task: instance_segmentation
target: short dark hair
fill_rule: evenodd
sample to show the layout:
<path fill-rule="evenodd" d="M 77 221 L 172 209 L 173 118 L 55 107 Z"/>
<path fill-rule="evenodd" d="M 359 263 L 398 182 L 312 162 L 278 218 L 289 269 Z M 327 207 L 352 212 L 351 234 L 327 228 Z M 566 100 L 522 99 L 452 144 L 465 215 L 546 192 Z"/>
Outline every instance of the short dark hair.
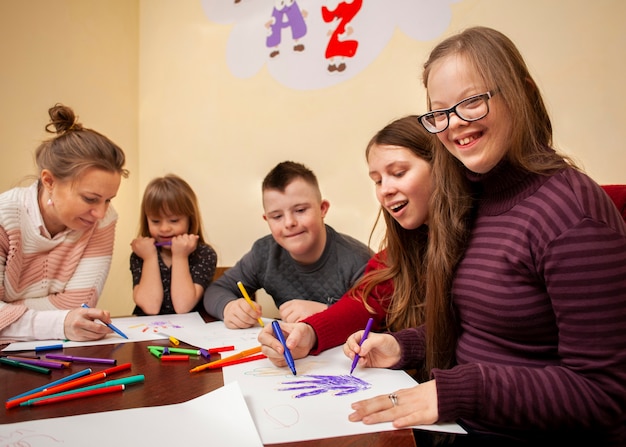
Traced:
<path fill-rule="evenodd" d="M 270 190 L 270 189 L 284 192 L 285 188 L 296 179 L 301 178 L 319 191 L 319 185 L 315 174 L 307 167 L 303 164 L 291 161 L 285 161 L 276 165 L 265 177 L 262 184 L 262 191 Z"/>

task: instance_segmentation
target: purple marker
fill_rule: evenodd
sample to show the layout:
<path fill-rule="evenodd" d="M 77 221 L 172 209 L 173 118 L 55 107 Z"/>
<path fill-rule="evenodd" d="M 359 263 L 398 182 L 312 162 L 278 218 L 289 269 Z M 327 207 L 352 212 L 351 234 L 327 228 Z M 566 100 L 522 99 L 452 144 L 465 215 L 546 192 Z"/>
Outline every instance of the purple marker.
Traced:
<path fill-rule="evenodd" d="M 64 361 L 74 362 L 81 363 L 90 363 L 109 364 L 116 365 L 117 360 L 113 359 L 100 358 L 82 357 L 72 356 L 68 355 L 52 354 L 47 354 L 46 358 L 54 359 Z"/>
<path fill-rule="evenodd" d="M 360 341 L 359 346 L 361 346 L 368 336 L 374 321 L 373 318 L 369 318 L 369 319 L 366 325 L 364 332 Z M 358 363 L 360 357 L 359 354 L 356 354 L 353 360 L 353 362 L 351 366 L 350 374 L 351 376 Z"/>
<path fill-rule="evenodd" d="M 18 357 L 8 356 L 6 357 L 12 360 L 16 360 L 20 362 L 43 367 L 45 368 L 62 369 L 66 367 L 63 363 L 41 360 L 37 359 L 33 359 Z"/>
<path fill-rule="evenodd" d="M 162 242 L 157 242 L 156 241 L 155 246 L 159 247 L 166 246 L 171 246 L 172 242 L 170 241 L 164 241 Z"/>

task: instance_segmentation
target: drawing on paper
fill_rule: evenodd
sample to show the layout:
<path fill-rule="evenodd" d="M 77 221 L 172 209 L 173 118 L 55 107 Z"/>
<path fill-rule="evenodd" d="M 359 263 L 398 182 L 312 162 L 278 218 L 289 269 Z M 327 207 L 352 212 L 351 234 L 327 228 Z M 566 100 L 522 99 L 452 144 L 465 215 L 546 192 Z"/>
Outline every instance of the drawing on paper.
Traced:
<path fill-rule="evenodd" d="M 292 372 L 286 367 L 281 368 L 272 366 L 273 367 L 268 366 L 264 367 L 258 367 L 246 372 L 245 375 L 257 377 L 276 377 L 278 376 L 293 377 Z M 313 370 L 320 368 L 321 364 L 325 366 L 326 362 L 320 362 L 313 361 L 309 362 L 303 362 L 298 364 L 298 372 L 300 375 L 304 375 Z"/>
<path fill-rule="evenodd" d="M 278 391 L 305 391 L 295 395 L 295 398 L 301 398 L 325 393 L 329 392 L 335 396 L 340 396 L 350 394 L 371 388 L 371 384 L 359 378 L 349 375 L 341 375 L 337 376 L 331 375 L 304 375 L 310 380 L 297 380 L 289 382 L 283 382 L 282 385 L 289 385 L 289 387 L 283 388 L 279 388 Z"/>
<path fill-rule="evenodd" d="M 54 437 L 31 430 L 27 429 L 19 429 L 6 434 L 0 433 L 0 447 L 21 447 L 50 446 L 59 444 L 63 444 L 63 441 L 55 439 Z"/>
<path fill-rule="evenodd" d="M 171 323 L 170 321 L 160 320 L 156 320 L 146 323 L 142 323 L 135 325 L 129 327 L 129 329 L 133 329 L 140 328 L 141 332 L 145 333 L 146 332 L 152 332 L 156 333 L 160 332 L 169 328 L 173 328 L 177 329 L 183 327 L 180 325 Z"/>
<path fill-rule="evenodd" d="M 299 421 L 300 416 L 298 411 L 292 406 L 282 404 L 284 405 L 279 405 L 269 408 L 264 409 L 264 411 L 270 420 L 279 428 L 287 428 L 296 425 Z"/>

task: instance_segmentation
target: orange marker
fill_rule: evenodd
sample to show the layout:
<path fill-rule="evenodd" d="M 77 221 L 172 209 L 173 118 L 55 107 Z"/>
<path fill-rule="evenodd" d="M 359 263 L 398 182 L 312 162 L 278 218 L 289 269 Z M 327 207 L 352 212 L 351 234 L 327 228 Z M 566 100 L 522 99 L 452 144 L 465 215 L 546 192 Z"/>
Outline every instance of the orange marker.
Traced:
<path fill-rule="evenodd" d="M 40 397 L 65 391 L 106 378 L 108 375 L 131 368 L 131 363 L 126 363 L 99 372 L 90 374 L 84 377 L 79 378 L 45 389 L 41 391 L 8 401 L 4 404 L 7 409 L 18 407 L 21 402 Z"/>
<path fill-rule="evenodd" d="M 218 360 L 201 365 L 194 368 L 189 371 L 192 372 L 196 372 L 211 368 L 221 367 L 222 364 L 247 357 L 256 354 L 260 353 L 262 348 L 261 346 L 257 346 L 257 347 L 242 351 L 237 354 Z"/>

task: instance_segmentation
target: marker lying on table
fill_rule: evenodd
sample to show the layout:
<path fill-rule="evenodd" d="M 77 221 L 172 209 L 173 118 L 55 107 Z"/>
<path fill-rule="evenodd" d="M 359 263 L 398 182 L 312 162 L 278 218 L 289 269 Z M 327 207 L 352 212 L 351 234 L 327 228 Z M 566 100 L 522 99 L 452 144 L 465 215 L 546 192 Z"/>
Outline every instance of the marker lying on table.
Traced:
<path fill-rule="evenodd" d="M 177 354 L 179 355 L 173 354 L 175 355 L 169 354 L 171 355 L 163 355 L 160 357 L 161 361 L 166 361 L 164 362 L 171 361 L 188 361 L 189 359 L 189 355 L 185 354 Z"/>
<path fill-rule="evenodd" d="M 267 358 L 263 353 L 229 361 L 224 360 L 217 364 L 210 363 L 205 366 L 209 369 L 221 368 L 237 364 L 244 363 L 256 360 Z"/>
<path fill-rule="evenodd" d="M 56 385 L 47 387 L 43 390 L 14 399 L 10 400 L 5 403 L 5 407 L 8 409 L 18 406 L 20 403 L 30 399 L 57 393 L 82 386 L 106 378 L 108 375 L 131 368 L 131 363 L 126 363 L 98 372 L 94 373 Z"/>
<path fill-rule="evenodd" d="M 37 406 L 55 403 L 72 400 L 88 397 L 120 391 L 122 391 L 125 389 L 125 385 L 115 385 L 81 392 L 73 393 L 65 395 L 50 396 L 44 397 L 31 403 L 31 404 L 27 406 Z"/>
<path fill-rule="evenodd" d="M 368 336 L 374 321 L 373 318 L 369 318 L 368 322 L 367 323 L 363 334 L 359 343 L 359 346 L 361 346 Z M 360 357 L 357 353 L 354 358 L 351 367 L 350 374 L 351 376 L 358 363 Z"/>
<path fill-rule="evenodd" d="M 154 349 L 158 351 L 163 352 L 166 350 L 170 353 L 175 353 L 193 355 L 201 355 L 201 350 L 197 349 L 178 348 L 174 347 L 152 346 L 148 346 L 148 349 Z"/>
<path fill-rule="evenodd" d="M 55 344 L 53 345 L 38 346 L 34 348 L 36 353 L 39 352 L 51 350 L 61 350 L 63 349 L 63 345 L 61 344 Z"/>
<path fill-rule="evenodd" d="M 78 372 L 41 386 L 7 399 L 9 401 L 34 394 L 35 393 L 51 387 L 65 383 L 70 381 L 76 379 L 83 377 L 92 373 L 92 368 L 88 368 Z"/>
<path fill-rule="evenodd" d="M 128 337 L 120 330 L 112 324 L 103 322 L 103 324 L 104 324 L 119 335 L 126 339 L 128 339 Z M 89 308 L 89 306 L 85 303 L 84 303 L 80 306 L 84 308 Z"/>
<path fill-rule="evenodd" d="M 9 359 L 5 357 L 0 357 L 0 363 L 9 366 L 18 367 L 32 371 L 44 374 L 51 374 L 51 369 L 44 367 L 35 365 L 28 363 L 23 362 Z"/>
<path fill-rule="evenodd" d="M 225 346 L 223 347 L 212 348 L 206 349 L 200 349 L 200 355 L 204 358 L 208 360 L 210 359 L 211 354 L 234 350 L 234 346 Z"/>
<path fill-rule="evenodd" d="M 160 332 L 157 334 L 167 337 L 172 344 L 176 346 L 180 345 L 180 341 L 174 337 L 170 335 Z"/>
<path fill-rule="evenodd" d="M 7 356 L 6 358 L 8 359 L 45 368 L 62 369 L 67 367 L 66 362 L 48 361 L 40 359 L 29 359 L 17 357 Z"/>
<path fill-rule="evenodd" d="M 258 310 L 256 306 L 249 296 L 246 290 L 241 281 L 237 281 L 237 285 L 241 292 L 243 297 L 251 307 L 254 311 Z M 260 316 L 258 319 L 257 319 L 261 327 L 264 327 L 264 324 Z"/>
<path fill-rule="evenodd" d="M 262 348 L 261 346 L 257 346 L 257 347 L 242 351 L 238 353 L 228 357 L 218 360 L 201 365 L 191 369 L 190 372 L 196 372 L 211 368 L 221 367 L 223 364 L 231 362 L 235 360 L 242 359 L 246 358 L 245 361 L 255 360 L 258 358 L 247 357 L 249 356 L 260 353 Z"/>
<path fill-rule="evenodd" d="M 124 386 L 137 383 L 144 382 L 146 376 L 142 375 L 137 375 L 129 377 L 106 381 L 102 383 L 85 387 L 70 390 L 36 398 L 30 399 L 21 403 L 20 406 L 24 406 L 37 405 L 37 402 L 46 399 L 86 392 L 87 391 L 115 386 L 124 385 Z"/>
<path fill-rule="evenodd" d="M 82 357 L 66 355 L 56 354 L 47 354 L 46 358 L 59 360 L 64 361 L 82 363 L 90 363 L 107 364 L 116 365 L 117 361 L 115 359 L 103 358 Z"/>

